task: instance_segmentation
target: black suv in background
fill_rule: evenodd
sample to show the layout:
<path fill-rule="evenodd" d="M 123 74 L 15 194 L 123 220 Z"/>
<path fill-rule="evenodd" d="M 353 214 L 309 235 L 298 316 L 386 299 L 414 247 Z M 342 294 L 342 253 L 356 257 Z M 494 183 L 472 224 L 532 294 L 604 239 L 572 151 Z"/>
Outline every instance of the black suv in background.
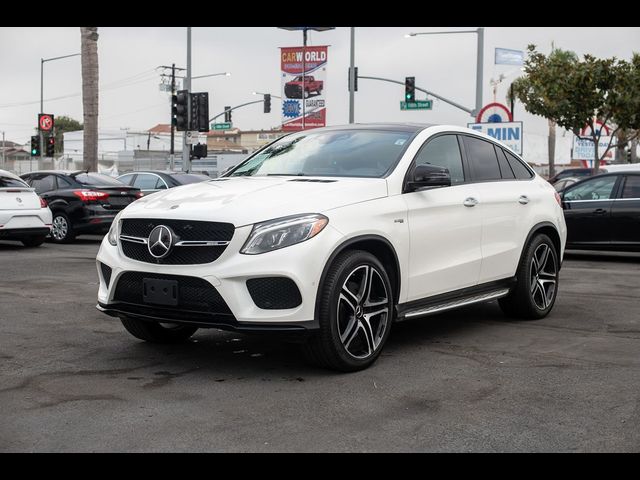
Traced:
<path fill-rule="evenodd" d="M 128 186 L 108 175 L 84 171 L 36 171 L 21 176 L 40 196 L 46 200 L 52 212 L 52 224 L 51 237 L 54 242 L 64 243 L 73 241 L 76 235 L 83 234 L 100 234 L 108 231 L 116 214 L 142 195 L 139 189 Z"/>

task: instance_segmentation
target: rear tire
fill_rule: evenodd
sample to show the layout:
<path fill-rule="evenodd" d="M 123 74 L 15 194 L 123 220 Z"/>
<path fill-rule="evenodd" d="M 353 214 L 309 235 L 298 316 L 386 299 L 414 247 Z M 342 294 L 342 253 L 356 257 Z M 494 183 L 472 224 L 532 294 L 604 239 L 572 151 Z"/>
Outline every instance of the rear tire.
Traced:
<path fill-rule="evenodd" d="M 73 227 L 67 215 L 60 212 L 58 213 L 54 213 L 52 221 L 51 240 L 56 243 L 71 243 L 75 238 L 75 234 L 73 230 Z"/>
<path fill-rule="evenodd" d="M 393 294 L 389 278 L 382 263 L 368 251 L 354 250 L 341 253 L 331 265 L 319 293 L 317 310 L 320 329 L 303 347 L 308 359 L 316 365 L 344 372 L 351 372 L 364 369 L 373 364 L 380 354 L 390 332 L 393 319 L 394 305 Z"/>
<path fill-rule="evenodd" d="M 173 327 L 166 327 L 157 322 L 145 321 L 130 317 L 123 317 L 120 318 L 123 325 L 130 334 L 137 338 L 151 343 L 170 344 L 180 343 L 189 339 L 199 328 L 185 325 L 176 325 Z"/>
<path fill-rule="evenodd" d="M 516 273 L 517 283 L 508 296 L 499 299 L 499 305 L 507 316 L 519 319 L 539 319 L 548 315 L 554 305 L 558 290 L 559 272 L 559 256 L 555 246 L 551 239 L 546 234 L 537 234 L 526 247 Z"/>
<path fill-rule="evenodd" d="M 46 236 L 33 236 L 31 237 L 27 237 L 22 239 L 21 241 L 25 247 L 37 247 L 43 244 L 45 240 Z"/>

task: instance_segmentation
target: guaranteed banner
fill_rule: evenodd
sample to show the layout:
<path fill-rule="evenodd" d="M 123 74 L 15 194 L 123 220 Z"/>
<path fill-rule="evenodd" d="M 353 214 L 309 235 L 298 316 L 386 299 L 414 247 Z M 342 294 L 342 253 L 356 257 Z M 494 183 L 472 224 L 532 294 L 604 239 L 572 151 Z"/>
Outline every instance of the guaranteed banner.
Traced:
<path fill-rule="evenodd" d="M 326 110 L 325 93 L 326 71 L 328 52 L 328 46 L 309 46 L 305 47 L 281 47 L 282 130 L 292 131 L 326 126 Z"/>

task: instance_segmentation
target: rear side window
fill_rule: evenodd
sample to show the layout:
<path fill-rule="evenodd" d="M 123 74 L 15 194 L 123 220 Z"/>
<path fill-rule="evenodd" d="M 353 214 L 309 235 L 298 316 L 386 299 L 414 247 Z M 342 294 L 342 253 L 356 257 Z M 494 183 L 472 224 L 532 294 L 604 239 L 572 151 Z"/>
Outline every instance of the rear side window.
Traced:
<path fill-rule="evenodd" d="M 58 188 L 61 189 L 71 188 L 74 184 L 66 178 L 58 175 L 57 180 L 58 184 Z"/>
<path fill-rule="evenodd" d="M 493 144 L 489 142 L 473 137 L 465 136 L 464 141 L 473 174 L 474 180 L 478 181 L 499 180 L 502 178 L 495 150 Z"/>
<path fill-rule="evenodd" d="M 449 170 L 452 184 L 456 184 L 464 182 L 464 178 L 461 153 L 456 135 L 442 135 L 431 140 L 425 145 L 421 149 L 416 158 L 416 166 L 428 164 L 445 167 Z"/>
<path fill-rule="evenodd" d="M 529 169 L 516 157 L 508 151 L 504 150 L 508 161 L 517 179 L 529 179 L 533 176 Z"/>
<path fill-rule="evenodd" d="M 141 189 L 149 190 L 156 189 L 156 185 L 158 178 L 154 175 L 142 174 L 138 174 L 133 184 L 134 187 Z"/>
<path fill-rule="evenodd" d="M 501 173 L 503 179 L 515 179 L 515 175 L 508 162 L 504 152 L 501 148 L 496 147 L 496 151 L 498 158 L 499 165 Z"/>
<path fill-rule="evenodd" d="M 0 174 L 0 188 L 16 187 L 23 188 L 28 186 L 24 181 L 11 177 L 3 175 Z"/>
<path fill-rule="evenodd" d="M 54 190 L 56 189 L 55 179 L 54 175 L 47 175 L 45 176 L 33 178 L 31 185 L 38 194 Z"/>
<path fill-rule="evenodd" d="M 621 198 L 629 198 L 640 199 L 640 175 L 636 176 L 627 176 L 626 179 Z"/>
<path fill-rule="evenodd" d="M 134 174 L 127 174 L 129 175 L 124 175 L 118 178 L 118 180 L 127 185 L 131 185 Z"/>

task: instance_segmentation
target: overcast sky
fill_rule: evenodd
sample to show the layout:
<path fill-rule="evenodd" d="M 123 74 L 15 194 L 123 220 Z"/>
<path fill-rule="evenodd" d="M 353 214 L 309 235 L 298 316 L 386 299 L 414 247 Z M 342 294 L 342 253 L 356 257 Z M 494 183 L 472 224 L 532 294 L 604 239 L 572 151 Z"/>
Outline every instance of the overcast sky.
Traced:
<path fill-rule="evenodd" d="M 98 51 L 101 86 L 99 128 L 145 130 L 158 123 L 169 123 L 168 93 L 159 91 L 160 75 L 159 65 L 186 66 L 186 27 L 106 27 L 99 29 Z M 442 30 L 463 30 L 477 27 L 357 27 L 356 32 L 356 62 L 360 74 L 404 80 L 404 76 L 415 76 L 417 85 L 471 108 L 475 99 L 476 34 L 404 37 L 405 33 Z M 193 76 L 228 71 L 233 75 L 193 80 L 192 91 L 209 91 L 211 117 L 226 105 L 235 105 L 257 99 L 251 92 L 258 91 L 280 95 L 279 47 L 302 45 L 302 34 L 269 27 L 193 27 L 192 32 L 192 72 Z M 0 131 L 6 131 L 6 139 L 22 143 L 27 142 L 37 121 L 40 93 L 40 59 L 80 52 L 80 27 L 24 28 L 1 28 L 0 32 L 0 63 L 3 72 L 0 93 Z M 640 28 L 622 27 L 538 27 L 487 27 L 485 31 L 484 104 L 494 100 L 490 80 L 505 72 L 509 77 L 498 87 L 497 100 L 504 103 L 507 84 L 521 73 L 518 67 L 494 64 L 494 47 L 523 50 L 532 42 L 547 54 L 553 41 L 556 47 L 571 50 L 580 55 L 587 53 L 600 57 L 630 58 L 634 50 L 640 52 Z M 369 80 L 359 80 L 355 114 L 357 122 L 404 121 L 466 125 L 471 119 L 467 114 L 437 99 L 431 111 L 400 111 L 399 103 L 404 93 L 403 86 Z M 330 45 L 325 90 L 327 101 L 327 123 L 331 125 L 348 123 L 347 69 L 349 64 L 349 27 L 338 27 L 330 32 L 310 32 L 309 45 Z M 44 111 L 56 115 L 67 115 L 82 121 L 80 56 L 44 63 Z M 233 125 L 243 129 L 269 128 L 280 125 L 280 100 L 273 98 L 271 114 L 264 114 L 259 103 L 233 112 Z M 521 105 L 516 107 L 516 119 L 525 121 L 525 131 L 538 134 L 546 131 L 546 121 L 526 114 Z M 419 91 L 416 98 L 425 98 Z"/>

